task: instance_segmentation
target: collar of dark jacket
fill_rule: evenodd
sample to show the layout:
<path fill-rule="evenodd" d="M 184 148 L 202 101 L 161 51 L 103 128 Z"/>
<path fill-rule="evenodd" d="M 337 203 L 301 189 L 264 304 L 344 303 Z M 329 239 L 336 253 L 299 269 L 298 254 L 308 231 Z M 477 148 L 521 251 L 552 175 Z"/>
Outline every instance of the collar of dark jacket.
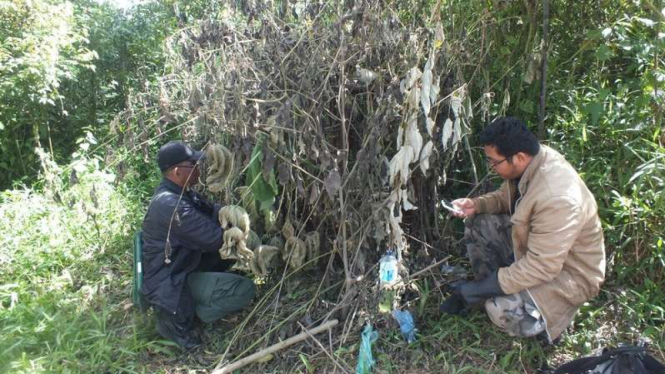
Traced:
<path fill-rule="evenodd" d="M 543 163 L 545 159 L 545 154 L 547 151 L 547 146 L 541 144 L 539 151 L 533 158 L 520 178 L 518 186 L 520 193 L 524 193 L 530 181 L 534 175 L 536 170 L 540 168 Z"/>
<path fill-rule="evenodd" d="M 183 188 L 172 181 L 166 178 L 163 178 L 161 184 L 163 187 L 169 191 L 179 195 L 183 193 Z M 186 194 L 187 190 L 186 192 L 185 190 L 185 196 Z"/>

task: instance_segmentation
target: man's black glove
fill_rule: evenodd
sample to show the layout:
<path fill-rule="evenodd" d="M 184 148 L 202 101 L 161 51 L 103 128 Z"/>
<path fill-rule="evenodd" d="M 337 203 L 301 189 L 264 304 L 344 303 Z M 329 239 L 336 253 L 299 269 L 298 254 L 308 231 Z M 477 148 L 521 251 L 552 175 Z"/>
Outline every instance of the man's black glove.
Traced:
<path fill-rule="evenodd" d="M 454 285 L 451 296 L 442 303 L 440 307 L 440 311 L 453 315 L 457 315 L 462 313 L 470 306 L 478 304 L 492 297 L 505 295 L 499 284 L 497 270 L 483 280 L 471 282 L 460 282 Z"/>
<path fill-rule="evenodd" d="M 450 297 L 447 298 L 440 306 L 440 311 L 452 315 L 459 315 L 463 313 L 466 309 L 466 304 L 461 294 L 457 290 L 459 289 L 453 286 L 453 292 Z"/>

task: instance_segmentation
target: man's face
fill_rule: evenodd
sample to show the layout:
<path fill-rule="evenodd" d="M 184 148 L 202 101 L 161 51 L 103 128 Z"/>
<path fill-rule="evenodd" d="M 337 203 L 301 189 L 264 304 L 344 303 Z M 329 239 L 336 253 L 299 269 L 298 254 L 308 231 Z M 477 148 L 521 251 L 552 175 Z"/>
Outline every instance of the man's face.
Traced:
<path fill-rule="evenodd" d="M 190 187 L 198 184 L 200 175 L 200 165 L 192 161 L 186 161 L 181 163 L 180 163 L 174 167 L 174 171 L 176 176 L 181 183 L 182 186 Z"/>
<path fill-rule="evenodd" d="M 499 153 L 495 146 L 491 145 L 485 145 L 484 150 L 488 166 L 504 179 L 515 179 L 520 177 L 523 173 L 529 163 L 523 164 L 523 154 L 519 153 L 510 157 L 505 157 Z"/>

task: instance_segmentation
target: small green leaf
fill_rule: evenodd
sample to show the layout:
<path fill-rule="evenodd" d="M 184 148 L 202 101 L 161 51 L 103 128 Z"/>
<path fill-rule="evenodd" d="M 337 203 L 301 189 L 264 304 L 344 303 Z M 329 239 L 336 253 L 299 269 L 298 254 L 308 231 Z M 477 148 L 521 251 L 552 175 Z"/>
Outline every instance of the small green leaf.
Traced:
<path fill-rule="evenodd" d="M 592 125 L 596 125 L 598 122 L 604 109 L 603 104 L 598 102 L 592 102 L 587 104 L 586 104 L 583 110 L 587 115 L 588 113 L 591 117 L 591 121 Z"/>
<path fill-rule="evenodd" d="M 530 101 L 525 100 L 520 102 L 519 107 L 521 110 L 527 113 L 532 114 L 535 112 L 534 104 Z"/>
<path fill-rule="evenodd" d="M 304 354 L 300 353 L 299 356 L 300 360 L 302 361 L 306 368 L 308 373 L 309 373 L 313 372 L 313 368 L 311 364 L 307 358 Z"/>
<path fill-rule="evenodd" d="M 264 177 L 262 164 L 263 154 L 262 150 L 264 139 L 262 136 L 258 141 L 253 150 L 250 163 L 247 170 L 246 179 L 246 183 L 251 189 L 255 199 L 260 205 L 260 210 L 268 210 L 274 202 L 279 190 L 277 184 L 273 167 L 267 173 L 268 178 Z"/>
<path fill-rule="evenodd" d="M 607 45 L 603 44 L 601 44 L 598 48 L 595 53 L 595 57 L 600 61 L 605 61 L 613 57 L 614 53 L 612 49 L 610 49 Z"/>

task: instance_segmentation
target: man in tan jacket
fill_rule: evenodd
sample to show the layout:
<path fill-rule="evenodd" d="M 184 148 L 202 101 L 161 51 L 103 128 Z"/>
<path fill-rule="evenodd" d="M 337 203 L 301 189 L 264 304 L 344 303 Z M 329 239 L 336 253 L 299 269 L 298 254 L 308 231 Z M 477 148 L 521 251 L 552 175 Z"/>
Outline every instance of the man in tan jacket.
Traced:
<path fill-rule="evenodd" d="M 465 235 L 467 249 L 476 280 L 454 285 L 452 294 L 441 306 L 442 311 L 452 314 L 459 314 L 469 306 L 485 302 L 485 307 L 492 321 L 511 336 L 544 336 L 550 342 L 559 337 L 573 319 L 575 313 L 584 302 L 596 296 L 605 276 L 605 256 L 603 235 L 594 197 L 578 174 L 562 155 L 547 146 L 540 145 L 535 137 L 520 120 L 508 116 L 496 120 L 480 133 L 480 138 L 489 166 L 505 180 L 499 190 L 476 198 L 454 200 L 453 204 L 458 210 L 454 216 L 467 217 Z"/>

